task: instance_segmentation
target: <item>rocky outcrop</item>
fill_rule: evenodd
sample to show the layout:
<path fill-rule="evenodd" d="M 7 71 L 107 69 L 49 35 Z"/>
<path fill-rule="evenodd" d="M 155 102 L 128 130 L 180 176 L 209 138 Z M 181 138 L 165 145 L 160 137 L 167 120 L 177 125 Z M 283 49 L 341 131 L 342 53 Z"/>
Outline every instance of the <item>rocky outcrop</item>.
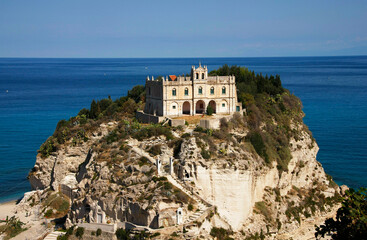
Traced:
<path fill-rule="evenodd" d="M 177 223 L 177 209 L 182 208 L 185 224 L 195 224 L 199 226 L 196 231 L 208 233 L 213 226 L 229 228 L 237 232 L 241 231 L 250 234 L 261 231 L 280 233 L 297 229 L 303 220 L 315 216 L 332 209 L 332 199 L 338 191 L 326 175 L 321 165 L 315 158 L 319 148 L 307 132 L 302 131 L 297 140 L 292 139 L 290 143 L 291 157 L 287 171 L 278 170 L 276 162 L 266 163 L 247 142 L 242 141 L 247 134 L 246 130 L 233 131 L 229 140 L 200 138 L 197 133 L 187 129 L 185 139 L 167 140 L 164 136 L 150 138 L 139 141 L 131 138 L 109 141 L 106 136 L 120 127 L 117 123 L 102 124 L 95 133 L 90 134 L 88 141 L 78 145 L 66 145 L 45 159 L 38 155 L 35 166 L 29 176 L 32 188 L 60 190 L 60 183 L 67 185 L 69 181 L 65 181 L 73 175 L 73 185 L 68 188 L 72 202 L 71 210 L 68 216 L 68 223 L 88 222 L 95 223 L 108 223 L 125 222 L 154 229 L 173 226 Z M 169 159 L 175 155 L 173 177 L 163 177 L 171 172 Z M 155 160 L 159 157 L 162 163 L 159 176 Z M 211 158 L 203 158 L 205 151 L 213 153 Z M 211 206 L 216 209 L 216 214 L 205 211 Z M 184 132 L 177 128 L 173 135 L 180 136 Z M 156 146 L 160 151 L 152 152 L 152 146 Z M 178 178 L 187 182 L 179 183 L 174 179 Z M 202 223 L 197 223 L 197 219 L 202 219 Z M 322 208 L 316 204 L 322 202 Z M 199 218 L 205 213 L 205 218 Z"/>
<path fill-rule="evenodd" d="M 324 198 L 332 198 L 339 189 L 332 186 L 321 165 L 315 158 L 319 148 L 307 132 L 302 132 L 302 136 L 297 141 L 293 139 L 290 144 L 292 157 L 288 165 L 288 171 L 279 172 L 274 161 L 271 165 L 261 164 L 263 161 L 256 156 L 232 145 L 230 143 L 225 150 L 226 154 L 213 161 L 208 161 L 201 158 L 198 152 L 194 137 L 185 140 L 181 147 L 182 147 L 181 161 L 184 169 L 188 172 L 194 183 L 195 187 L 201 196 L 217 207 L 217 212 L 231 227 L 235 231 L 245 230 L 251 233 L 263 230 L 264 232 L 268 231 L 279 232 L 278 223 L 283 225 L 282 231 L 289 231 L 298 227 L 300 223 L 293 219 L 286 216 L 286 212 L 289 207 L 286 198 L 295 189 L 301 189 L 306 193 L 310 193 L 316 189 Z M 256 202 L 263 202 L 269 193 L 274 194 L 274 190 L 278 196 L 278 202 L 274 205 L 269 214 L 273 216 L 273 220 L 259 218 L 254 210 Z M 297 205 L 297 201 L 303 201 L 300 199 L 295 199 L 295 205 Z M 308 217 L 304 216 L 302 211 L 300 214 L 304 219 Z M 231 157 L 232 161 L 227 160 L 229 154 Z M 269 198 L 269 202 L 276 199 Z M 328 205 L 324 207 L 331 209 Z"/>

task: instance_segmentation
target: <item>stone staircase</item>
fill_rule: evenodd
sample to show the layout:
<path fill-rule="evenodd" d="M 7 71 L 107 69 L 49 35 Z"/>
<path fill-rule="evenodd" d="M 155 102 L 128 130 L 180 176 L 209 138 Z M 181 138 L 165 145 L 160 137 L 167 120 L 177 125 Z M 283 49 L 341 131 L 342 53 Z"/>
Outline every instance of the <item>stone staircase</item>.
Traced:
<path fill-rule="evenodd" d="M 65 232 L 62 232 L 54 231 L 50 233 L 43 239 L 46 240 L 57 240 L 58 236 L 62 236 L 65 235 Z"/>
<path fill-rule="evenodd" d="M 187 186 L 187 184 L 178 178 L 163 171 L 162 170 L 160 176 L 162 176 L 166 177 L 169 182 L 189 196 L 191 198 L 197 203 L 198 210 L 197 211 L 192 213 L 188 216 L 185 219 L 183 224 L 188 225 L 192 224 L 199 219 L 202 215 L 206 213 L 206 211 L 213 208 L 213 206 L 202 199 L 196 194 L 193 193 L 193 189 L 191 186 Z M 152 157 L 149 154 L 149 153 L 144 150 L 140 148 L 139 148 L 132 143 L 128 144 L 133 148 L 131 150 L 145 157 L 154 164 L 156 164 L 156 160 Z"/>
<path fill-rule="evenodd" d="M 202 199 L 201 199 L 194 194 L 193 195 L 192 191 L 188 190 L 184 183 L 183 184 L 181 180 L 174 178 L 172 175 L 166 174 L 163 176 L 167 177 L 168 181 L 176 187 L 178 188 L 185 193 L 197 203 L 198 211 L 194 212 L 185 218 L 184 223 L 185 225 L 188 224 L 195 222 L 198 218 L 204 214 L 207 209 L 211 207 L 211 205 L 202 201 Z"/>

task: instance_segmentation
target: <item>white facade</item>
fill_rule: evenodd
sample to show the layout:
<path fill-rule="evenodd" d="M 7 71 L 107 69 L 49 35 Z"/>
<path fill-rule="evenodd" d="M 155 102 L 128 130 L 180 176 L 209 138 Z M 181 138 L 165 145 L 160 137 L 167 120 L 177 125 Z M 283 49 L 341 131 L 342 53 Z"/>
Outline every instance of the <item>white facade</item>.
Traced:
<path fill-rule="evenodd" d="M 200 64 L 198 68 L 192 67 L 191 72 L 191 76 L 177 76 L 173 75 L 160 79 L 155 80 L 148 77 L 146 81 L 146 103 L 144 111 L 145 113 L 159 116 L 176 116 L 201 114 L 205 113 L 209 104 L 211 106 L 216 114 L 231 114 L 234 112 L 241 110 L 241 104 L 238 103 L 237 94 L 234 76 L 208 76 L 208 70 L 206 66 L 202 67 Z"/>

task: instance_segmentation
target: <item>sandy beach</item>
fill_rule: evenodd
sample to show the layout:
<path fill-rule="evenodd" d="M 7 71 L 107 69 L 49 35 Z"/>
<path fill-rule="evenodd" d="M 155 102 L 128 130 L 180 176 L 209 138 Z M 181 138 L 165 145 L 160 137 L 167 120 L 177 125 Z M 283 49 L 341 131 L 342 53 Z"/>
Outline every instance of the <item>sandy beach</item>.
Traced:
<path fill-rule="evenodd" d="M 7 202 L 3 203 L 0 203 L 0 220 L 5 220 L 8 215 L 10 217 L 16 214 L 13 212 L 15 211 L 16 205 L 16 201 L 14 200 L 12 201 Z"/>
<path fill-rule="evenodd" d="M 43 225 L 41 220 L 34 220 L 34 216 L 26 213 L 33 213 L 32 209 L 29 209 L 29 212 L 25 210 L 21 210 L 20 211 L 19 206 L 17 210 L 16 201 L 17 200 L 13 200 L 8 202 L 0 203 L 0 220 L 5 220 L 8 215 L 10 217 L 15 215 L 17 217 L 23 222 L 26 224 L 27 230 L 21 233 L 12 239 L 16 240 L 33 239 L 38 239 L 43 236 L 47 233 L 47 228 Z"/>

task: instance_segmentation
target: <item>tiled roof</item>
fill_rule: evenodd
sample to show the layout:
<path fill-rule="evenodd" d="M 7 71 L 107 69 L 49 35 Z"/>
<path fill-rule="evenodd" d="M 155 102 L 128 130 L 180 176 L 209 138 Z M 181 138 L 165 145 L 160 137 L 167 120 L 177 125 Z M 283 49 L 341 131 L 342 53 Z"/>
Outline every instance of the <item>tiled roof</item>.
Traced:
<path fill-rule="evenodd" d="M 169 75 L 170 80 L 172 81 L 176 81 L 177 80 L 177 76 L 175 75 Z"/>

